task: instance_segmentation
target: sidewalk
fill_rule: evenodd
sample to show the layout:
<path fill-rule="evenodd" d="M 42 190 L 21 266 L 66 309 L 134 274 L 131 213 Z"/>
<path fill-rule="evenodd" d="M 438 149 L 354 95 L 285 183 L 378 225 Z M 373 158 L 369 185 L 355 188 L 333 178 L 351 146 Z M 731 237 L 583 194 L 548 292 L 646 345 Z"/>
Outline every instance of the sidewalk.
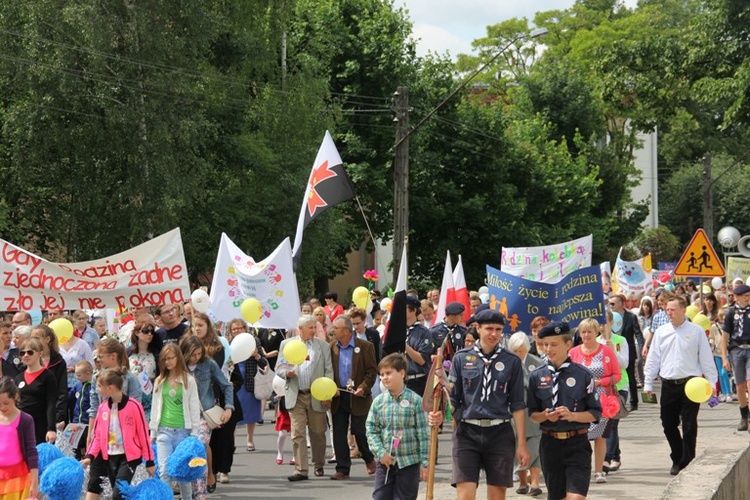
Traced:
<path fill-rule="evenodd" d="M 588 498 L 596 500 L 613 499 L 660 499 L 673 477 L 668 473 L 672 463 L 669 457 L 669 447 L 663 434 L 659 417 L 659 406 L 640 403 L 639 409 L 620 422 L 620 446 L 622 453 L 622 469 L 608 475 L 606 484 L 591 483 Z M 721 403 L 714 408 L 710 408 L 705 404 L 701 405 L 698 421 L 697 459 L 709 447 L 714 451 L 736 452 L 747 446 L 750 439 L 750 433 L 735 431 L 739 418 L 738 404 L 734 403 Z M 456 499 L 455 489 L 450 486 L 450 434 L 444 433 L 441 437 L 434 498 L 438 500 Z M 486 500 L 486 483 L 481 479 L 477 499 Z M 515 494 L 515 487 L 508 490 L 507 498 L 533 498 L 526 495 Z M 677 477 L 691 474 L 690 466 Z M 536 498 L 545 499 L 547 492 L 542 483 L 543 494 Z M 425 498 L 424 485 L 419 498 Z M 659 387 L 654 390 L 659 395 Z"/>

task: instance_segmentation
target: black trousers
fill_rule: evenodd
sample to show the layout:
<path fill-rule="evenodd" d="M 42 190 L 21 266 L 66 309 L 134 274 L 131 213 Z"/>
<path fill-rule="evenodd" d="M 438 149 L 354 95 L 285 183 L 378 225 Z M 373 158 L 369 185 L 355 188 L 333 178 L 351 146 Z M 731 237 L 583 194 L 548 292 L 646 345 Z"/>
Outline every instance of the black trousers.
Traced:
<path fill-rule="evenodd" d="M 356 416 L 351 414 L 351 405 L 349 400 L 351 396 L 347 393 L 342 393 L 337 411 L 332 415 L 333 427 L 333 440 L 336 459 L 336 471 L 344 473 L 348 475 L 350 473 L 351 463 L 350 453 L 347 436 L 350 425 L 352 435 L 354 436 L 359 450 L 363 459 L 367 464 L 375 460 L 367 442 L 365 423 L 368 415 Z"/>
<path fill-rule="evenodd" d="M 221 473 L 230 473 L 232 467 L 235 449 L 235 440 L 234 433 L 238 422 L 232 418 L 228 423 L 212 430 L 209 444 L 212 452 L 212 468 L 214 474 Z"/>
<path fill-rule="evenodd" d="M 637 407 L 639 402 L 638 397 L 639 399 L 638 393 L 636 376 L 635 375 L 635 367 L 636 359 L 630 359 L 626 372 L 629 378 L 629 385 L 630 399 L 631 405 Z"/>
<path fill-rule="evenodd" d="M 671 382 L 667 380 L 662 381 L 660 414 L 664 433 L 670 446 L 671 451 L 670 456 L 674 465 L 684 468 L 692 461 L 695 456 L 697 433 L 697 418 L 700 405 L 690 400 L 685 393 L 685 384 Z M 682 435 L 678 427 L 682 424 Z"/>
<path fill-rule="evenodd" d="M 92 462 L 90 469 L 90 476 L 87 491 L 98 495 L 102 493 L 102 481 L 104 478 L 108 479 L 112 488 L 112 500 L 121 500 L 121 495 L 116 481 L 122 480 L 129 484 L 133 477 L 137 466 L 141 464 L 141 459 L 139 459 L 128 462 L 125 455 L 111 455 L 105 461 L 100 453 Z"/>

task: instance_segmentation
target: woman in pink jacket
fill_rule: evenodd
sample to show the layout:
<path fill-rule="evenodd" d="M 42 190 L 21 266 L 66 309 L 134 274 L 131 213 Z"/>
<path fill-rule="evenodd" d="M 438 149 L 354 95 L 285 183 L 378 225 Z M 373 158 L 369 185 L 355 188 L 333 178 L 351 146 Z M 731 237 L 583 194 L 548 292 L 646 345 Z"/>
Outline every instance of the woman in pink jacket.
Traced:
<path fill-rule="evenodd" d="M 138 401 L 130 398 L 122 392 L 123 380 L 122 375 L 113 369 L 106 369 L 97 375 L 97 389 L 105 401 L 100 404 L 96 417 L 92 425 L 91 440 L 85 457 L 81 462 L 84 467 L 91 465 L 90 478 L 87 490 L 86 500 L 97 500 L 102 491 L 101 485 L 103 476 L 108 478 L 113 489 L 113 500 L 120 500 L 120 493 L 116 481 L 123 480 L 128 483 L 132 480 L 136 467 L 145 459 L 147 471 L 151 477 L 155 473 L 154 457 L 149 437 L 148 426 L 142 406 Z"/>

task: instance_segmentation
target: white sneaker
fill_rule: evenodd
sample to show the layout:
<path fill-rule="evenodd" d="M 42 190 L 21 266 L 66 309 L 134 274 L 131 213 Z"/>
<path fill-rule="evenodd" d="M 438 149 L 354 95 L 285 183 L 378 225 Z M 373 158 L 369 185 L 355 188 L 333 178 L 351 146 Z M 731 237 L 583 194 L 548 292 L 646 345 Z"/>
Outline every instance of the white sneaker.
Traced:
<path fill-rule="evenodd" d="M 228 473 L 219 473 L 218 472 L 217 477 L 218 482 L 223 483 L 228 483 L 230 482 L 229 475 Z"/>
<path fill-rule="evenodd" d="M 595 475 L 595 482 L 598 483 L 607 483 L 607 481 L 606 476 L 604 472 L 596 472 Z"/>

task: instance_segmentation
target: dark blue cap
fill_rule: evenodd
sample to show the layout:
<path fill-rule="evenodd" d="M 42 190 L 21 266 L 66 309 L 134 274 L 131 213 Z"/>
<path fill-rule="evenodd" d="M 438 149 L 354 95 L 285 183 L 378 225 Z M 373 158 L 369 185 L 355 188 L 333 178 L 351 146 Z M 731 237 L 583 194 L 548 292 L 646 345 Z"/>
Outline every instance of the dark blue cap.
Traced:
<path fill-rule="evenodd" d="M 462 314 L 465 310 L 465 306 L 459 302 L 451 302 L 446 306 L 445 311 L 445 315 L 457 315 Z"/>
<path fill-rule="evenodd" d="M 504 315 L 497 311 L 488 308 L 484 310 L 480 311 L 475 314 L 475 321 L 479 324 L 496 324 L 505 325 L 505 319 Z"/>
<path fill-rule="evenodd" d="M 421 306 L 420 300 L 415 296 L 413 295 L 407 295 L 406 298 L 406 305 L 416 310 L 419 310 Z"/>
<path fill-rule="evenodd" d="M 750 286 L 749 286 L 745 284 L 742 284 L 737 286 L 733 288 L 733 293 L 735 296 L 744 294 L 750 292 Z"/>
<path fill-rule="evenodd" d="M 558 323 L 550 323 L 544 326 L 537 332 L 537 336 L 539 339 L 550 336 L 555 336 L 562 335 L 566 334 L 570 332 L 570 328 L 568 322 L 560 322 Z"/>

